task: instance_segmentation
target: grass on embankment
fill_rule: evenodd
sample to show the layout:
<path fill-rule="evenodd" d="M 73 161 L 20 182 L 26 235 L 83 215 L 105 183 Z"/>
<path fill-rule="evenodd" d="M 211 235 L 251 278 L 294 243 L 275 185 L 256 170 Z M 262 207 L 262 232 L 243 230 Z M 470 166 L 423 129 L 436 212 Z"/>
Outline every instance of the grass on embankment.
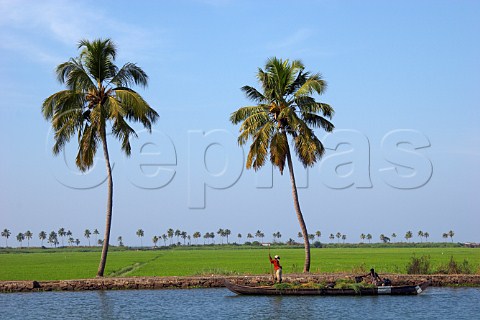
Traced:
<path fill-rule="evenodd" d="M 239 249 L 230 247 L 200 248 L 189 248 L 162 250 L 111 250 L 107 259 L 106 276 L 186 276 L 220 274 L 226 275 L 261 274 L 270 274 L 271 268 L 268 258 L 268 248 Z M 467 248 L 311 248 L 311 272 L 338 272 L 361 273 L 373 267 L 380 273 L 406 273 L 406 267 L 414 254 L 418 257 L 428 254 L 433 271 L 443 264 L 447 264 L 451 257 L 461 263 L 465 258 L 477 273 L 480 266 L 480 250 Z M 53 280 L 91 278 L 95 277 L 100 257 L 100 250 L 95 248 L 79 251 L 72 248 L 62 249 L 34 249 L 25 254 L 21 250 L 0 251 L 0 280 Z M 272 248 L 270 253 L 280 255 L 284 273 L 299 273 L 303 271 L 304 250 L 299 248 Z"/>

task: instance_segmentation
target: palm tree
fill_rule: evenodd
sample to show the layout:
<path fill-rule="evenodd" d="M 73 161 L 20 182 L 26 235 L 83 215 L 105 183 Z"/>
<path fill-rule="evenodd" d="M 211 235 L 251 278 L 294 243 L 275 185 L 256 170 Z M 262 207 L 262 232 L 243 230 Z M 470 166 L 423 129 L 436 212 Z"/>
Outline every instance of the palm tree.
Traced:
<path fill-rule="evenodd" d="M 64 245 L 64 237 L 66 234 L 65 230 L 64 228 L 60 228 L 58 231 L 58 236 L 61 237 L 62 241 L 62 248 Z"/>
<path fill-rule="evenodd" d="M 123 247 L 124 243 L 123 245 L 123 237 L 122 236 L 118 236 L 117 240 L 119 244 L 120 247 Z"/>
<path fill-rule="evenodd" d="M 422 239 L 424 235 L 424 232 L 420 230 L 419 232 L 418 230 L 418 235 L 420 238 L 422 243 Z"/>
<path fill-rule="evenodd" d="M 429 233 L 428 232 L 424 232 L 424 236 L 426 240 L 426 243 L 429 236 Z"/>
<path fill-rule="evenodd" d="M 397 237 L 396 233 L 392 233 L 391 237 L 394 239 L 394 243 L 395 241 L 396 236 Z"/>
<path fill-rule="evenodd" d="M 230 234 L 231 236 L 231 230 L 227 229 L 225 229 L 224 231 L 225 237 L 226 235 L 227 244 L 229 244 L 229 240 L 228 238 Z"/>
<path fill-rule="evenodd" d="M 202 237 L 201 236 L 201 233 L 198 231 L 196 231 L 195 233 L 194 231 L 193 238 L 196 239 L 196 244 L 198 244 L 198 238 Z"/>
<path fill-rule="evenodd" d="M 317 238 L 318 241 L 321 236 L 321 231 L 317 230 L 315 233 L 315 234 Z"/>
<path fill-rule="evenodd" d="M 180 235 L 180 236 L 183 240 L 183 244 L 185 245 L 185 240 L 187 237 L 187 233 L 186 231 L 182 231 Z"/>
<path fill-rule="evenodd" d="M 94 229 L 93 233 L 95 236 L 95 243 L 99 244 L 98 243 L 98 239 L 99 231 L 96 229 Z"/>
<path fill-rule="evenodd" d="M 448 232 L 448 236 L 451 238 L 451 242 L 453 242 L 453 237 L 455 234 L 453 230 L 451 230 Z"/>
<path fill-rule="evenodd" d="M 8 245 L 7 241 L 11 234 L 10 230 L 6 229 L 5 229 L 1 232 L 1 236 L 7 238 L 5 239 L 6 243 L 5 241 L 6 244 L 5 247 L 8 247 Z"/>
<path fill-rule="evenodd" d="M 258 105 L 243 107 L 232 113 L 230 120 L 234 125 L 242 122 L 238 139 L 239 145 L 245 145 L 250 138 L 253 140 L 247 157 L 246 168 L 260 169 L 265 163 L 268 150 L 270 150 L 270 160 L 274 166 L 278 167 L 281 175 L 287 163 L 291 182 L 294 207 L 304 240 L 305 256 L 304 272 L 308 272 L 310 268 L 310 244 L 306 226 L 300 206 L 293 166 L 288 136 L 292 138 L 294 149 L 301 162 L 305 167 L 312 166 L 320 159 L 324 152 L 324 147 L 311 128 L 322 128 L 329 132 L 333 130 L 334 125 L 325 118 L 331 118 L 334 110 L 327 104 L 316 102 L 311 95 L 315 93 L 322 94 L 326 87 L 326 84 L 319 74 L 312 74 L 304 71 L 304 65 L 298 60 L 291 61 L 274 58 L 269 59 L 266 63 L 265 70 L 258 69 L 257 77 L 262 86 L 263 92 L 249 86 L 241 87 L 248 97 Z"/>
<path fill-rule="evenodd" d="M 167 231 L 167 235 L 170 240 L 170 246 L 172 243 L 172 239 L 174 235 L 174 230 L 171 228 L 170 227 Z"/>
<path fill-rule="evenodd" d="M 51 231 L 49 235 L 48 240 L 47 242 L 51 244 L 51 246 L 54 245 L 55 247 L 59 244 L 58 239 L 57 233 L 55 231 Z"/>
<path fill-rule="evenodd" d="M 157 245 L 159 238 L 158 236 L 154 236 L 152 239 L 153 244 L 154 242 L 154 246 L 156 249 Z"/>
<path fill-rule="evenodd" d="M 144 235 L 144 231 L 142 229 L 138 229 L 136 233 L 136 235 L 140 238 L 141 242 L 141 247 L 143 247 L 143 243 L 142 239 Z"/>
<path fill-rule="evenodd" d="M 364 239 L 365 241 L 366 236 L 363 232 L 360 236 L 360 237 L 363 243 Z"/>
<path fill-rule="evenodd" d="M 41 241 L 41 245 L 43 248 L 43 242 L 47 237 L 47 235 L 45 231 L 41 231 L 39 234 L 39 238 Z"/>
<path fill-rule="evenodd" d="M 121 148 L 128 157 L 131 153 L 130 136 L 136 136 L 134 129 L 128 124 L 127 120 L 140 122 L 149 130 L 159 116 L 137 92 L 129 88 L 132 84 L 146 86 L 148 81 L 146 73 L 139 67 L 132 63 L 127 63 L 120 69 L 115 65 L 116 51 L 116 45 L 109 39 L 98 39 L 93 41 L 81 40 L 78 46 L 81 52 L 78 58 L 72 58 L 68 61 L 58 65 L 56 71 L 59 82 L 66 85 L 67 89 L 53 94 L 44 101 L 42 108 L 43 115 L 46 119 L 51 121 L 55 134 L 54 154 L 58 156 L 72 136 L 78 134 L 79 147 L 76 162 L 77 167 L 83 172 L 92 167 L 98 146 L 101 142 L 106 165 L 108 186 L 105 230 L 102 253 L 96 277 L 103 277 L 107 258 L 112 220 L 113 192 L 112 171 L 107 143 L 107 124 L 110 123 L 113 136 L 121 141 Z"/>
<path fill-rule="evenodd" d="M 408 243 L 410 238 L 411 239 L 413 235 L 411 231 L 407 231 L 405 235 L 405 239 L 406 239 Z"/>
<path fill-rule="evenodd" d="M 84 232 L 84 237 L 88 239 L 89 247 L 90 245 L 90 237 L 91 233 L 89 229 L 86 229 Z"/>
<path fill-rule="evenodd" d="M 238 242 L 240 243 L 242 236 L 242 234 L 240 233 L 237 234 Z"/>
<path fill-rule="evenodd" d="M 76 240 L 75 238 L 75 243 L 77 246 L 78 247 L 81 241 L 77 238 Z"/>
<path fill-rule="evenodd" d="M 225 232 L 224 229 L 220 228 L 217 232 L 217 233 L 222 239 L 222 245 L 223 243 L 223 237 L 225 236 Z"/>
<path fill-rule="evenodd" d="M 369 242 L 370 243 L 371 243 L 371 239 L 373 238 L 371 234 L 369 232 L 366 237 Z"/>
<path fill-rule="evenodd" d="M 332 234 L 330 234 L 329 238 L 332 242 L 334 239 L 336 237 Z"/>
<path fill-rule="evenodd" d="M 25 238 L 25 235 L 22 233 L 18 233 L 18 235 L 16 237 L 17 240 L 20 244 L 20 248 L 22 247 L 22 243 Z"/>
<path fill-rule="evenodd" d="M 447 233 L 443 233 L 442 237 L 445 239 L 447 239 L 449 236 L 449 234 Z"/>
<path fill-rule="evenodd" d="M 337 243 L 339 243 L 339 241 L 342 235 L 340 232 L 337 232 L 335 236 L 337 239 Z"/>
<path fill-rule="evenodd" d="M 27 245 L 29 248 L 29 242 L 32 237 L 33 237 L 33 233 L 31 231 L 27 230 L 24 235 L 27 240 Z"/>
<path fill-rule="evenodd" d="M 164 242 L 164 246 L 166 246 L 166 241 L 168 237 L 166 234 L 162 234 L 162 236 L 161 237 Z"/>

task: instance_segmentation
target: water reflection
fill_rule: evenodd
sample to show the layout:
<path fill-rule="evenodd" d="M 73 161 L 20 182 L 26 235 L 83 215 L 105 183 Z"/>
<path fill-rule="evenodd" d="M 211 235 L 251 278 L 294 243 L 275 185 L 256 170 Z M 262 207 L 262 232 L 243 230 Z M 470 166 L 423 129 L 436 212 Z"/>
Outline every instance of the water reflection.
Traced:
<path fill-rule="evenodd" d="M 0 294 L 0 319 L 167 319 L 319 319 L 349 319 L 353 318 L 372 319 L 451 319 L 476 319 L 480 313 L 480 288 L 429 288 L 424 294 L 417 296 L 394 297 L 390 296 L 366 297 L 299 297 L 237 296 L 224 289 L 161 290 L 66 292 L 23 293 Z"/>

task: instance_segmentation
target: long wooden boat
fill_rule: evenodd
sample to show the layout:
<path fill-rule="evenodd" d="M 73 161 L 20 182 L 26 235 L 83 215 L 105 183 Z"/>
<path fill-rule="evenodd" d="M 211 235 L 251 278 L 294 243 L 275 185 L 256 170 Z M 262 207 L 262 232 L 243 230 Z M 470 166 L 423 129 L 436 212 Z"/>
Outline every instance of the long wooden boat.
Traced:
<path fill-rule="evenodd" d="M 416 285 L 394 286 L 381 286 L 370 288 L 349 289 L 329 288 L 292 288 L 280 289 L 270 286 L 255 287 L 235 284 L 225 279 L 225 286 L 231 291 L 237 294 L 244 295 L 309 295 L 332 296 L 349 296 L 362 295 L 366 296 L 387 295 L 416 295 L 422 293 L 430 285 L 430 281 L 426 281 Z"/>

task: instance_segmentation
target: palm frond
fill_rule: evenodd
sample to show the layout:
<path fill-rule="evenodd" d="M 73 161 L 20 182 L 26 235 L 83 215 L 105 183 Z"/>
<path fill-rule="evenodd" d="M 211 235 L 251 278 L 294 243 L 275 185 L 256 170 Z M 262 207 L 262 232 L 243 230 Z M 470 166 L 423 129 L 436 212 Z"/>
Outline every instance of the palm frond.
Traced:
<path fill-rule="evenodd" d="M 317 74 L 312 75 L 306 79 L 302 86 L 298 88 L 294 95 L 297 97 L 304 95 L 308 95 L 314 93 L 321 94 L 326 90 L 327 84 L 321 77 L 321 75 L 317 73 Z"/>
<path fill-rule="evenodd" d="M 324 153 L 324 149 L 323 145 L 320 141 L 314 134 L 309 135 L 301 134 L 294 138 L 294 146 L 296 154 L 300 161 L 305 167 L 312 166 L 322 157 Z"/>
<path fill-rule="evenodd" d="M 242 107 L 232 113 L 230 117 L 230 121 L 234 124 L 238 124 L 240 122 L 245 120 L 251 116 L 255 114 L 257 114 L 265 112 L 268 110 L 266 106 L 262 105 L 257 105 L 259 106 L 248 106 Z"/>
<path fill-rule="evenodd" d="M 270 159 L 273 165 L 279 168 L 281 174 L 282 174 L 285 166 L 288 147 L 287 139 L 285 134 L 280 132 L 276 132 L 272 137 L 270 143 Z"/>
<path fill-rule="evenodd" d="M 126 63 L 110 81 L 113 84 L 117 87 L 128 87 L 132 85 L 132 84 L 141 85 L 142 87 L 146 87 L 148 83 L 148 77 L 146 73 L 139 67 L 133 63 Z"/>
<path fill-rule="evenodd" d="M 267 100 L 256 88 L 248 86 L 244 86 L 240 89 L 245 93 L 248 98 L 260 104 L 266 102 Z"/>
<path fill-rule="evenodd" d="M 115 88 L 114 90 L 116 97 L 126 112 L 126 118 L 129 120 L 138 121 L 142 123 L 144 127 L 150 131 L 153 123 L 155 123 L 159 116 L 157 112 L 152 108 L 149 105 L 138 93 L 131 89 L 123 87 Z"/>
<path fill-rule="evenodd" d="M 79 169 L 83 172 L 91 168 L 94 163 L 94 158 L 96 153 L 99 140 L 98 132 L 94 126 L 87 125 L 84 130 L 81 138 L 79 144 L 79 148 L 76 159 L 76 164 Z"/>

